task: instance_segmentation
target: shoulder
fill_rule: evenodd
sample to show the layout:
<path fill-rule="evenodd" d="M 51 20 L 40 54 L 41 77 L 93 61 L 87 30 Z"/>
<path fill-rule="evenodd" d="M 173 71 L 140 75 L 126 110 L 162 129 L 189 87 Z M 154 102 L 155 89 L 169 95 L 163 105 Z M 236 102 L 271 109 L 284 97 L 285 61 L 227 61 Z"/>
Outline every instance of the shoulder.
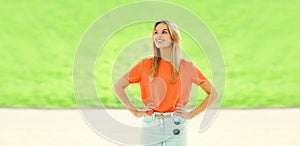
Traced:
<path fill-rule="evenodd" d="M 184 60 L 186 59 L 181 59 L 181 66 L 185 68 L 193 67 L 194 66 L 192 62 L 190 61 Z"/>
<path fill-rule="evenodd" d="M 152 63 L 153 59 L 152 57 L 148 57 L 150 58 L 146 58 L 142 59 L 142 62 L 145 63 Z"/>
<path fill-rule="evenodd" d="M 140 68 L 145 68 L 143 69 L 148 68 L 150 68 L 152 66 L 153 58 L 144 58 L 140 60 L 139 60 L 137 64 L 134 66 L 138 66 Z"/>
<path fill-rule="evenodd" d="M 181 63 L 184 64 L 191 64 L 193 62 L 189 61 L 185 60 L 186 59 L 181 59 Z"/>
<path fill-rule="evenodd" d="M 181 65 L 182 69 L 188 70 L 192 71 L 190 70 L 199 70 L 199 69 L 192 61 L 188 61 L 184 59 L 181 60 Z"/>
<path fill-rule="evenodd" d="M 154 58 L 145 58 L 140 61 L 140 62 L 143 66 L 147 66 L 152 65 L 153 59 Z"/>

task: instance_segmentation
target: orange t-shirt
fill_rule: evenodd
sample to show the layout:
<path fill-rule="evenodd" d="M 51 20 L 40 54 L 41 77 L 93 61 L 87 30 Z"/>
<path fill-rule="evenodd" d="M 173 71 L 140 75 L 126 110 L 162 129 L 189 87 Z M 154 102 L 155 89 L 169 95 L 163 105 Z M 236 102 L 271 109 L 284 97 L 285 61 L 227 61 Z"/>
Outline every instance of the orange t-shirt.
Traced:
<path fill-rule="evenodd" d="M 203 82 L 207 80 L 206 76 L 195 66 L 190 62 L 186 61 L 182 59 L 180 63 L 179 73 L 177 77 L 175 82 L 172 81 L 172 64 L 169 62 L 161 59 L 159 65 L 158 70 L 156 76 L 152 79 L 150 79 L 150 74 L 151 74 L 153 58 L 148 58 L 144 59 L 134 66 L 126 75 L 126 76 L 130 83 L 139 83 L 140 85 L 141 96 L 142 100 L 145 105 L 152 103 L 156 106 L 155 107 L 154 112 L 171 112 L 175 110 L 176 104 L 180 103 L 184 105 L 188 103 L 190 96 L 191 91 L 192 83 L 199 85 Z"/>

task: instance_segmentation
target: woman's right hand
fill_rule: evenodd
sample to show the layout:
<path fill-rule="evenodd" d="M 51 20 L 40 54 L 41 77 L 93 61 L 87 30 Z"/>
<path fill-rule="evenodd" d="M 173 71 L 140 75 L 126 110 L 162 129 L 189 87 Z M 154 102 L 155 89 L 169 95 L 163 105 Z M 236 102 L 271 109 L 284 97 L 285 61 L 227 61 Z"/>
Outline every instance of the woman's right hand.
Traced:
<path fill-rule="evenodd" d="M 146 111 L 140 110 L 136 110 L 133 114 L 137 117 L 139 118 L 140 117 L 147 115 Z"/>
<path fill-rule="evenodd" d="M 147 104 L 143 110 L 136 110 L 132 113 L 137 117 L 138 117 L 138 118 L 143 116 L 150 115 L 153 113 L 153 109 L 155 108 L 153 103 L 148 103 L 150 104 Z"/>

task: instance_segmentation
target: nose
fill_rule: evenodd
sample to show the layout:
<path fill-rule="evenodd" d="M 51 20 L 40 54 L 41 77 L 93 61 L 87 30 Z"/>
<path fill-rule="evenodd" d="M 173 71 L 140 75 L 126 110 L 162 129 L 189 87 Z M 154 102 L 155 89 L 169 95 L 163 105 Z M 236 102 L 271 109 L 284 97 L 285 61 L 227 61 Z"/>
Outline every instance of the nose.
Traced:
<path fill-rule="evenodd" d="M 161 33 L 157 33 L 157 37 L 161 37 Z"/>
<path fill-rule="evenodd" d="M 159 39 L 163 39 L 164 38 L 163 34 L 159 33 L 157 37 Z"/>

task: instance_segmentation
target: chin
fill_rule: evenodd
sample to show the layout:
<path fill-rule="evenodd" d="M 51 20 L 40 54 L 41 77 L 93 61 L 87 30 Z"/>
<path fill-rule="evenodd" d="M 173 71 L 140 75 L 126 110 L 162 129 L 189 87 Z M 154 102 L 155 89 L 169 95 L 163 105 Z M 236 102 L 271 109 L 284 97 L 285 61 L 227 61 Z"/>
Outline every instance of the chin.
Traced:
<path fill-rule="evenodd" d="M 157 48 L 166 48 L 170 47 L 170 45 L 156 45 Z"/>

